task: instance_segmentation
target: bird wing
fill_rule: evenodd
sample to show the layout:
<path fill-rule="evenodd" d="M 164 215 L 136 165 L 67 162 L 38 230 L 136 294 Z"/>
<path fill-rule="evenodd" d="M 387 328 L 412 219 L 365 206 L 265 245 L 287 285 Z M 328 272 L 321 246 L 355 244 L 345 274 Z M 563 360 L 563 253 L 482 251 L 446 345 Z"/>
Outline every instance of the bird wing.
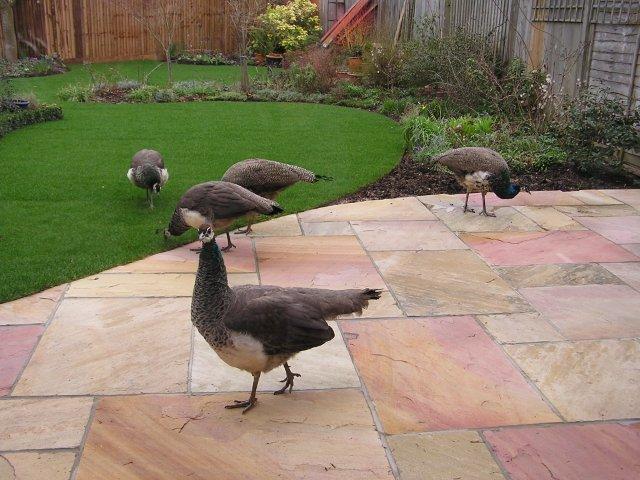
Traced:
<path fill-rule="evenodd" d="M 272 192 L 286 188 L 300 181 L 309 182 L 313 182 L 317 179 L 314 173 L 301 167 L 296 166 L 274 161 L 261 159 L 249 159 L 232 165 L 225 173 L 221 180 L 243 186 L 253 192 L 259 193 Z"/>
<path fill-rule="evenodd" d="M 376 298 L 379 294 L 369 290 L 345 290 L 341 291 L 317 289 L 287 288 L 264 286 L 246 286 L 234 288 L 237 300 L 225 317 L 225 323 L 228 328 L 248 334 L 257 339 L 264 345 L 265 352 L 269 355 L 290 354 L 316 347 L 334 338 L 334 332 L 326 321 L 339 315 L 362 311 L 367 305 L 369 299 Z"/>
<path fill-rule="evenodd" d="M 131 168 L 136 168 L 145 165 L 152 165 L 157 167 L 161 169 L 165 168 L 163 159 L 160 153 L 154 150 L 144 149 L 136 153 L 132 159 Z"/>
<path fill-rule="evenodd" d="M 496 175 L 508 168 L 505 160 L 496 152 L 490 149 L 469 147 L 450 150 L 436 157 L 435 160 L 448 168 L 457 175 L 461 176 L 479 171 L 485 171 Z"/>

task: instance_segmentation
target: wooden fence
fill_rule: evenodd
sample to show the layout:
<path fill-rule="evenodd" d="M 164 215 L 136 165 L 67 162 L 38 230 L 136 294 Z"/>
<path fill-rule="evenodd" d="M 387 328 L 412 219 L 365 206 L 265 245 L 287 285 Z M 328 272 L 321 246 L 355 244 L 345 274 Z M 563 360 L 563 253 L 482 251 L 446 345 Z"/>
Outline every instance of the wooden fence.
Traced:
<path fill-rule="evenodd" d="M 16 33 L 20 49 L 28 53 L 58 53 L 67 61 L 104 61 L 159 58 L 162 54 L 152 35 L 132 16 L 131 11 L 139 12 L 151 22 L 158 13 L 148 6 L 154 4 L 145 0 L 126 0 L 122 2 L 105 0 L 21 0 L 15 7 Z M 178 2 L 177 25 L 174 43 L 188 49 L 208 49 L 232 54 L 235 47 L 235 35 L 226 10 L 226 0 L 191 0 L 187 2 Z"/>

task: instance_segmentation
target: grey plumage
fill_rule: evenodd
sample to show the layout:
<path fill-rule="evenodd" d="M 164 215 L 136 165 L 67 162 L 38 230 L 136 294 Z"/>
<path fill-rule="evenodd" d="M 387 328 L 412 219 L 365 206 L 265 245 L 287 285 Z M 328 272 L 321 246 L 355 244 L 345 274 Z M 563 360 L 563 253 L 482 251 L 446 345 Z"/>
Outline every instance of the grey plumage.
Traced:
<path fill-rule="evenodd" d="M 177 205 L 165 235 L 177 236 L 183 234 L 190 228 L 198 229 L 205 225 L 217 229 L 225 229 L 237 219 L 249 215 L 263 214 L 273 215 L 284 211 L 276 202 L 259 196 L 240 186 L 232 183 L 220 181 L 212 181 L 193 186 L 183 195 Z M 225 250 L 234 247 L 227 232 L 228 244 Z"/>
<path fill-rule="evenodd" d="M 132 159 L 131 166 L 127 173 L 127 178 L 136 186 L 146 190 L 150 208 L 153 208 L 153 193 L 158 194 L 169 178 L 169 174 L 165 166 L 164 161 L 160 153 L 154 150 L 144 149 L 136 153 Z"/>
<path fill-rule="evenodd" d="M 289 368 L 287 361 L 298 352 L 319 346 L 333 338 L 334 333 L 327 320 L 343 314 L 360 313 L 367 307 L 369 300 L 380 298 L 380 291 L 371 289 L 338 291 L 330 290 L 247 285 L 231 288 L 228 284 L 225 266 L 215 240 L 201 234 L 203 242 L 193 295 L 191 312 L 193 324 L 224 362 L 232 366 L 249 372 L 255 377 L 250 400 L 228 406 L 229 408 L 244 407 L 247 412 L 256 402 L 255 394 L 260 374 L 283 365 L 286 373 L 285 386 L 275 393 L 284 393 L 287 388 L 292 389 L 295 375 Z"/>
<path fill-rule="evenodd" d="M 239 185 L 263 197 L 275 200 L 281 191 L 299 182 L 315 183 L 320 180 L 334 180 L 330 177 L 323 176 L 298 166 L 270 160 L 253 158 L 239 162 L 231 166 L 223 175 L 222 180 Z M 240 233 L 250 233 L 253 218 L 248 218 L 249 224 L 246 230 Z"/>
<path fill-rule="evenodd" d="M 466 188 L 466 198 L 464 211 L 468 211 L 468 202 L 469 194 L 473 192 L 481 192 L 483 203 L 483 214 L 490 216 L 496 215 L 487 213 L 485 196 L 487 192 L 492 191 L 500 198 L 506 199 L 515 197 L 520 192 L 520 187 L 511 183 L 508 164 L 498 152 L 487 148 L 479 147 L 465 147 L 450 150 L 432 159 L 451 170 L 460 184 Z"/>

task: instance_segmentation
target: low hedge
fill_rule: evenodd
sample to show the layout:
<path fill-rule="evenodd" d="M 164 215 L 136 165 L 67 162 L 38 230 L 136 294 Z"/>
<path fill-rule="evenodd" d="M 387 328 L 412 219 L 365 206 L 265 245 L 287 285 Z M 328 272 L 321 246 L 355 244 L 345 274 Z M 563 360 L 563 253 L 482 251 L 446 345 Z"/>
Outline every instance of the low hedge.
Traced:
<path fill-rule="evenodd" d="M 49 121 L 63 119 L 63 114 L 62 109 L 56 105 L 42 105 L 38 108 L 21 110 L 4 114 L 0 114 L 0 138 L 12 131 L 28 125 Z"/>

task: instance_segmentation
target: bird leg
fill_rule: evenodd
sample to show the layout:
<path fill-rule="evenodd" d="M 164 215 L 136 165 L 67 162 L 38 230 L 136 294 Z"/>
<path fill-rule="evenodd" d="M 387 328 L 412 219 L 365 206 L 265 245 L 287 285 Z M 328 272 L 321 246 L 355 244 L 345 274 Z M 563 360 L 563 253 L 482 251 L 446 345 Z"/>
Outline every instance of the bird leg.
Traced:
<path fill-rule="evenodd" d="M 259 379 L 260 377 L 260 372 L 258 372 L 253 374 L 254 379 L 251 393 L 249 399 L 245 401 L 235 400 L 233 404 L 227 405 L 226 404 L 225 408 L 230 409 L 240 408 L 244 408 L 242 412 L 244 414 L 253 408 L 257 403 L 256 393 Z"/>
<path fill-rule="evenodd" d="M 232 243 L 231 238 L 229 232 L 226 232 L 227 239 L 228 241 L 228 245 L 220 250 L 224 252 L 231 250 L 229 249 L 233 248 L 236 248 L 236 246 Z"/>
<path fill-rule="evenodd" d="M 488 213 L 486 209 L 486 202 L 485 198 L 486 192 L 487 191 L 483 190 L 482 191 L 483 210 L 480 214 L 480 215 L 484 215 L 488 217 L 496 217 L 496 214 L 494 213 Z"/>
<path fill-rule="evenodd" d="M 281 389 L 274 392 L 274 395 L 278 395 L 282 394 L 286 392 L 287 388 L 289 388 L 289 393 L 291 393 L 294 385 L 294 377 L 301 377 L 301 375 L 297 373 L 291 372 L 289 365 L 285 362 L 283 366 L 286 372 L 286 378 L 280 382 L 285 384 Z"/>
<path fill-rule="evenodd" d="M 470 191 L 467 188 L 465 203 L 463 213 L 465 213 L 468 211 L 472 213 L 475 213 L 474 209 L 468 208 L 468 203 Z"/>
<path fill-rule="evenodd" d="M 245 229 L 236 231 L 236 234 L 243 234 L 247 235 L 251 233 L 252 233 L 252 227 L 250 223 Z"/>
<path fill-rule="evenodd" d="M 149 204 L 149 208 L 152 209 L 154 208 L 152 195 L 150 193 L 149 189 L 146 189 L 146 197 L 147 201 Z"/>

